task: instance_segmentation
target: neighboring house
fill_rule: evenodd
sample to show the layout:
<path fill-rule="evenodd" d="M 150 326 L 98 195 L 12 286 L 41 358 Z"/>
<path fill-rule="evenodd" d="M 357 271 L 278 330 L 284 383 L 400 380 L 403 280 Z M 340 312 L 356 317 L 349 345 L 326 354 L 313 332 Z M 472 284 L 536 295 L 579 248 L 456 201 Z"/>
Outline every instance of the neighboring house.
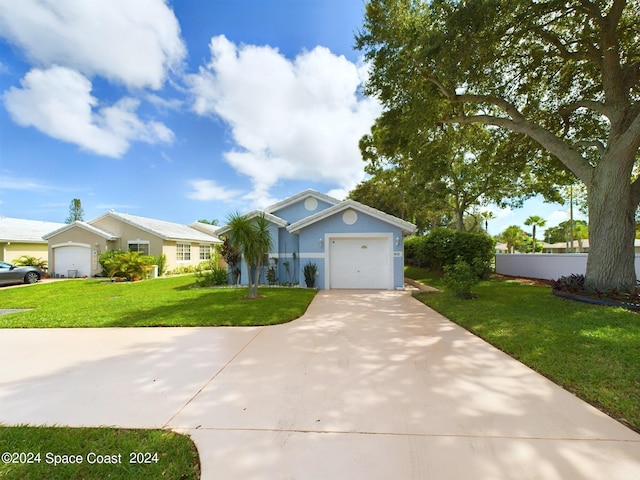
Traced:
<path fill-rule="evenodd" d="M 273 251 L 269 253 L 269 268 L 274 269 L 278 282 L 304 284 L 303 266 L 310 262 L 317 264 L 318 274 L 315 286 L 324 289 L 396 289 L 404 287 L 404 246 L 403 237 L 416 231 L 415 225 L 352 200 L 341 201 L 313 190 L 307 190 L 261 211 L 254 211 L 247 214 L 251 219 L 263 214 L 270 223 Z M 247 280 L 246 266 L 242 265 L 242 284 Z M 216 231 L 221 236 L 229 232 L 225 225 Z"/>
<path fill-rule="evenodd" d="M 574 240 L 571 245 L 570 242 L 560 242 L 552 244 L 548 244 L 544 251 L 547 253 L 589 253 L 589 239 L 583 239 L 581 240 Z M 636 254 L 640 254 L 640 239 L 635 239 L 634 244 Z M 574 248 L 570 248 L 572 244 L 573 247 Z"/>
<path fill-rule="evenodd" d="M 99 255 L 108 250 L 132 250 L 155 256 L 164 253 L 167 258 L 167 270 L 182 266 L 196 265 L 211 258 L 213 246 L 222 242 L 203 224 L 193 224 L 189 226 L 111 211 L 88 222 L 77 221 L 48 233 L 44 238 L 48 241 L 49 253 L 49 271 L 56 276 L 97 276 L 103 271 L 98 261 Z"/>
<path fill-rule="evenodd" d="M 17 259 L 25 255 L 43 259 L 48 261 L 48 246 L 47 241 L 42 237 L 46 234 L 65 225 L 66 224 L 60 223 L 0 217 L 0 261 L 12 263 Z"/>

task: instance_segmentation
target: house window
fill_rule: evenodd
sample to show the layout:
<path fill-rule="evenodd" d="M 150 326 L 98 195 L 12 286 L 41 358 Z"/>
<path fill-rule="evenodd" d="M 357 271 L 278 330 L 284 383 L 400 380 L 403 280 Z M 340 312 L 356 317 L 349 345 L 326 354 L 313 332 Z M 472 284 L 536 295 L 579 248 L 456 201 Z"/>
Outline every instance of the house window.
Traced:
<path fill-rule="evenodd" d="M 200 245 L 199 248 L 199 259 L 202 261 L 210 260 L 211 256 L 211 246 L 209 245 Z"/>
<path fill-rule="evenodd" d="M 149 255 L 149 242 L 142 242 L 136 241 L 138 242 L 128 242 L 128 250 L 131 251 L 141 252 L 141 254 L 145 255 Z"/>
<path fill-rule="evenodd" d="M 176 248 L 176 257 L 177 261 L 191 261 L 191 245 L 187 243 L 177 243 Z"/>

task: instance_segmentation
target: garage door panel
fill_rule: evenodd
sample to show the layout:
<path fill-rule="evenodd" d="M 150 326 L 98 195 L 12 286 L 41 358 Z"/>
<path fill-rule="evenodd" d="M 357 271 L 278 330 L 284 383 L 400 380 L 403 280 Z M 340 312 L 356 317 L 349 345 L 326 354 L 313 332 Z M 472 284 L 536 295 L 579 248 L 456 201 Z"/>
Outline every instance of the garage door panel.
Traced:
<path fill-rule="evenodd" d="M 54 268 L 54 272 L 59 275 L 69 276 L 69 271 L 77 271 L 77 276 L 81 277 L 85 275 L 90 276 L 91 254 L 89 247 L 73 246 L 62 246 L 55 248 L 54 256 L 55 262 Z"/>
<path fill-rule="evenodd" d="M 330 245 L 330 287 L 337 289 L 389 289 L 391 275 L 390 248 L 390 240 L 386 238 L 379 238 L 346 238 L 332 239 Z"/>

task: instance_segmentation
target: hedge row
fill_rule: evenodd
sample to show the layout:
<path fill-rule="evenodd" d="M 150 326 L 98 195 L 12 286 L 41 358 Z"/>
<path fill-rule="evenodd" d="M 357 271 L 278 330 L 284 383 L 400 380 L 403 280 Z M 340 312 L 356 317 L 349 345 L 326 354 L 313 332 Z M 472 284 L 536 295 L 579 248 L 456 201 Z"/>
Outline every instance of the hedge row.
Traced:
<path fill-rule="evenodd" d="M 482 264 L 488 272 L 495 254 L 495 240 L 484 234 L 463 232 L 447 229 L 437 229 L 425 236 L 408 237 L 405 241 L 405 258 L 407 264 L 442 271 L 446 265 L 454 265 L 459 257 L 470 265 L 477 264 Z"/>

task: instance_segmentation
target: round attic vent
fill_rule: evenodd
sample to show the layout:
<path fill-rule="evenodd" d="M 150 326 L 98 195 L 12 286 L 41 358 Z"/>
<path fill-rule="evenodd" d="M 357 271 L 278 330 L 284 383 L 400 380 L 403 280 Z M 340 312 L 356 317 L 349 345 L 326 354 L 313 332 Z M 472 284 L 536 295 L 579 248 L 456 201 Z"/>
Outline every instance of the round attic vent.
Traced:
<path fill-rule="evenodd" d="M 342 219 L 343 217 L 343 222 L 348 225 L 352 225 L 356 223 L 358 218 L 356 211 L 355 211 L 351 209 L 347 209 L 343 214 Z"/>
<path fill-rule="evenodd" d="M 308 197 L 304 202 L 305 209 L 308 211 L 313 211 L 317 209 L 318 203 L 316 198 L 312 197 Z"/>

